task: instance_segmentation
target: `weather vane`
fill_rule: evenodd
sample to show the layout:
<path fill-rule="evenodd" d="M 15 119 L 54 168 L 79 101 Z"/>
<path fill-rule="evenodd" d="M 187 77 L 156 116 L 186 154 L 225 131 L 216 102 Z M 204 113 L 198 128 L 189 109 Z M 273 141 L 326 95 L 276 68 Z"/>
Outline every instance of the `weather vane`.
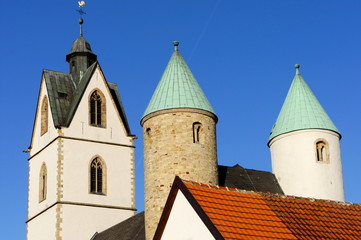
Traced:
<path fill-rule="evenodd" d="M 78 1 L 79 10 L 78 8 L 76 11 L 79 12 L 80 16 L 79 22 L 80 26 L 80 36 L 83 36 L 83 32 L 82 25 L 84 21 L 83 20 L 82 15 L 86 14 L 83 10 L 83 6 L 85 5 L 85 1 L 81 0 L 83 1 Z"/>
<path fill-rule="evenodd" d="M 85 14 L 87 13 L 83 11 L 83 6 L 85 5 L 85 1 L 78 1 L 79 10 L 78 8 L 76 11 L 79 12 L 80 16 L 84 15 Z"/>

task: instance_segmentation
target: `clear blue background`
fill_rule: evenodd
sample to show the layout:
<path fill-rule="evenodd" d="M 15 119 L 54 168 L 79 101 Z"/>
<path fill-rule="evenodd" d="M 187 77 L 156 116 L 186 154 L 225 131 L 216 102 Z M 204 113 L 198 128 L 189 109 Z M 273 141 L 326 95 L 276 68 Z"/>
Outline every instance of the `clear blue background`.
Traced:
<path fill-rule="evenodd" d="M 361 203 L 360 182 L 361 159 L 360 155 L 361 131 L 360 59 L 361 55 L 361 0 L 355 0 L 271 0 L 162 0 L 94 1 L 88 0 L 84 9 L 87 13 L 84 17 L 84 35 L 97 55 L 107 80 L 118 84 L 131 129 L 139 138 L 136 142 L 136 170 L 137 208 L 143 210 L 142 130 L 139 124 L 142 115 L 173 51 L 172 41 L 180 41 L 179 49 L 218 115 L 219 121 L 217 130 L 219 163 L 225 165 L 239 164 L 247 168 L 271 171 L 271 161 L 267 141 L 270 130 L 278 115 L 294 75 L 294 63 L 301 64 L 301 73 L 343 136 L 341 143 L 346 201 Z M 25 239 L 27 206 L 27 154 L 21 151 L 29 147 L 42 69 L 69 72 L 65 57 L 79 33 L 77 9 L 77 1 L 44 0 L 22 1 L 0 1 L 0 68 L 2 101 L 0 114 L 1 152 L 1 168 L 0 181 L 2 193 L 0 200 L 1 213 L 0 228 L 0 239 Z"/>

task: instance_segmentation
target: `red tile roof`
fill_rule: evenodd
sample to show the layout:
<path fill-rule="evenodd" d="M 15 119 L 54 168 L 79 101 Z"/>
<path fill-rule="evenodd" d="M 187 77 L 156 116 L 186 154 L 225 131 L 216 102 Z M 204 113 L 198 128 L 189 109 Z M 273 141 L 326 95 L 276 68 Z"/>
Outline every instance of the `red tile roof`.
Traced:
<path fill-rule="evenodd" d="M 361 239 L 361 204 L 352 204 L 348 203 L 297 197 L 266 193 L 253 192 L 214 186 L 205 185 L 190 181 L 182 180 L 184 185 L 188 190 L 220 233 L 226 239 L 325 239 Z"/>

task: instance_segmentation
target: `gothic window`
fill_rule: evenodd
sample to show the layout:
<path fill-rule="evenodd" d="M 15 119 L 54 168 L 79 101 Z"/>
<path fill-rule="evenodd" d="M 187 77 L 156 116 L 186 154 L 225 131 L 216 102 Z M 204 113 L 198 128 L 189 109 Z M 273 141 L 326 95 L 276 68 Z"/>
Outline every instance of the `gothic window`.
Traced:
<path fill-rule="evenodd" d="M 200 141 L 200 132 L 202 124 L 198 122 L 194 122 L 196 123 L 193 123 L 193 143 L 199 143 Z"/>
<path fill-rule="evenodd" d="M 43 99 L 41 107 L 41 135 L 45 134 L 48 130 L 48 101 L 46 95 Z"/>
<path fill-rule="evenodd" d="M 40 202 L 46 199 L 47 189 L 47 171 L 45 163 L 43 163 L 40 171 L 39 178 L 39 202 Z"/>
<path fill-rule="evenodd" d="M 91 94 L 90 99 L 90 124 L 94 126 L 101 127 L 105 127 L 106 119 L 106 110 L 105 99 L 103 95 L 100 90 L 96 90 Z"/>
<path fill-rule="evenodd" d="M 98 157 L 96 157 L 91 161 L 90 168 L 90 193 L 97 194 L 105 194 L 105 186 L 106 171 L 104 162 Z"/>
<path fill-rule="evenodd" d="M 328 162 L 329 160 L 329 154 L 328 145 L 325 140 L 319 140 L 317 141 L 316 142 L 316 158 L 317 162 Z"/>

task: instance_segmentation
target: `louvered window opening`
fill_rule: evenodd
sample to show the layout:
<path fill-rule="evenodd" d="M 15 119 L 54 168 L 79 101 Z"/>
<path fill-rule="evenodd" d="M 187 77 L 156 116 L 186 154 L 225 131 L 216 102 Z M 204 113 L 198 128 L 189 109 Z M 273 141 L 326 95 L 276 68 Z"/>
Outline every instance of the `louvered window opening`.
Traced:
<path fill-rule="evenodd" d="M 91 166 L 90 181 L 91 181 L 90 186 L 91 190 L 90 188 L 91 193 L 102 194 L 103 194 L 103 166 L 101 162 L 98 158 L 96 158 L 92 161 Z"/>

